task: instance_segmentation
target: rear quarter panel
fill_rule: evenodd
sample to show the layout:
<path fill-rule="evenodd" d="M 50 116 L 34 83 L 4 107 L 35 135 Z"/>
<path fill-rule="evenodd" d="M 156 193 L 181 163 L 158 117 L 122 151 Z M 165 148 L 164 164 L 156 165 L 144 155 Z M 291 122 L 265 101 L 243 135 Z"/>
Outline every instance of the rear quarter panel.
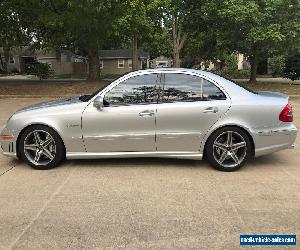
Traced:
<path fill-rule="evenodd" d="M 257 156 L 284 148 L 289 146 L 295 138 L 296 128 L 292 123 L 284 123 L 279 120 L 279 114 L 288 102 L 288 96 L 282 97 L 263 96 L 249 92 L 249 94 L 238 97 L 232 99 L 232 104 L 230 108 L 214 125 L 206 135 L 201 145 L 201 151 L 204 150 L 205 143 L 211 134 L 219 128 L 232 125 L 240 127 L 246 130 L 252 137 L 255 147 L 255 156 Z"/>

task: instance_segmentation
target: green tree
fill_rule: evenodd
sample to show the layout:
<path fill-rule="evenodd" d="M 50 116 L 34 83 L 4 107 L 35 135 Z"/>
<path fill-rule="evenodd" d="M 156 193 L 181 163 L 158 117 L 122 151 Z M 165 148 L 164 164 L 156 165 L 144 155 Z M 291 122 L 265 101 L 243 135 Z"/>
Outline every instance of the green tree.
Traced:
<path fill-rule="evenodd" d="M 161 5 L 161 1 L 157 0 L 127 0 L 122 2 L 120 9 L 121 9 L 121 13 L 117 19 L 115 27 L 115 33 L 120 41 L 126 40 L 128 45 L 129 43 L 132 48 L 133 54 L 132 70 L 138 70 L 138 48 L 145 44 L 149 50 L 150 48 L 149 44 L 154 45 L 156 40 L 158 37 L 158 32 L 162 31 L 160 27 L 162 15 Z"/>
<path fill-rule="evenodd" d="M 208 15 L 213 23 L 213 32 L 216 32 L 218 40 L 222 47 L 227 46 L 233 52 L 238 51 L 246 55 L 250 58 L 251 66 L 251 74 L 250 81 L 255 82 L 256 80 L 257 68 L 261 58 L 268 56 L 279 50 L 286 50 L 286 45 L 294 46 L 299 43 L 300 26 L 299 17 L 300 13 L 299 0 L 275 0 L 271 1 L 267 0 L 214 0 L 206 5 Z"/>
<path fill-rule="evenodd" d="M 3 47 L 4 61 L 0 52 L 0 62 L 3 69 L 8 73 L 8 64 L 10 53 L 11 48 L 15 47 L 19 47 L 27 44 L 31 39 L 31 30 L 33 21 L 32 16 L 28 16 L 28 9 L 24 8 L 24 3 L 14 0 L 2 0 L 0 3 L 0 47 Z"/>
<path fill-rule="evenodd" d="M 171 38 L 172 43 L 172 47 L 173 67 L 181 67 L 181 53 L 187 40 L 188 36 L 188 16 L 189 14 L 188 1 L 184 0 L 165 0 L 161 1 L 163 12 L 163 19 L 164 27 L 169 31 Z"/>
<path fill-rule="evenodd" d="M 113 25 L 119 12 L 120 3 L 119 1 L 101 0 L 60 0 L 40 1 L 36 0 L 36 4 L 39 8 L 35 7 L 35 11 L 38 12 L 39 24 L 36 33 L 42 47 L 51 48 L 60 48 L 65 47 L 72 48 L 79 51 L 85 56 L 87 56 L 89 65 L 89 79 L 94 80 L 99 78 L 100 71 L 99 60 L 99 50 L 105 46 L 112 31 Z"/>

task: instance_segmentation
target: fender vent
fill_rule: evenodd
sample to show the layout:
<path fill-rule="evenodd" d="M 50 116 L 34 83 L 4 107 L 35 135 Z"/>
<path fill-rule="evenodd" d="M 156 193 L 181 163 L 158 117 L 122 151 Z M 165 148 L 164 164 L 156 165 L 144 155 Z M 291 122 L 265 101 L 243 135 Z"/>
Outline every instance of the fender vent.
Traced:
<path fill-rule="evenodd" d="M 14 146 L 13 142 L 10 142 L 9 145 L 9 152 L 12 153 L 14 152 L 14 147 L 12 146 Z"/>

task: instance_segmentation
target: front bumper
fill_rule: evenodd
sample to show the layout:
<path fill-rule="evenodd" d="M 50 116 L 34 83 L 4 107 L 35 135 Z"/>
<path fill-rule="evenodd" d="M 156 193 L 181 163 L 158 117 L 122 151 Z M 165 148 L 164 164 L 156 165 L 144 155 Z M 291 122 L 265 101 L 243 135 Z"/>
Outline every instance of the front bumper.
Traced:
<path fill-rule="evenodd" d="M 5 156 L 14 157 L 16 158 L 17 157 L 17 153 L 16 146 L 17 135 L 16 131 L 12 131 L 4 127 L 0 135 L 3 136 L 5 136 L 9 135 L 13 137 L 12 138 L 6 139 L 4 139 L 0 137 L 0 142 L 2 151 Z"/>

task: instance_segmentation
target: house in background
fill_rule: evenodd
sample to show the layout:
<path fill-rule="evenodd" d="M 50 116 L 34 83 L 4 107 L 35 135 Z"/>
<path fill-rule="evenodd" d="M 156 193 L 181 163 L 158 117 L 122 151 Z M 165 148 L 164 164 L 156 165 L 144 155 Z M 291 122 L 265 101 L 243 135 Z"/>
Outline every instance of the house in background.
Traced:
<path fill-rule="evenodd" d="M 86 58 L 75 54 L 68 50 L 61 50 L 56 52 L 51 50 L 36 50 L 31 46 L 25 46 L 18 48 L 12 48 L 10 52 L 8 68 L 9 72 L 14 73 L 27 73 L 29 66 L 38 63 L 48 63 L 53 70 L 55 75 L 72 74 L 87 74 L 88 70 Z M 3 61 L 4 59 L 3 54 L 3 50 L 4 49 L 0 48 L 0 53 Z M 0 66 L 1 69 L 1 63 Z"/>
<path fill-rule="evenodd" d="M 100 66 L 101 74 L 104 75 L 108 74 L 117 75 L 121 75 L 126 73 L 132 71 L 132 49 L 115 49 L 113 50 L 102 50 L 99 52 L 100 62 Z M 141 49 L 142 50 L 138 50 L 138 58 L 139 64 L 138 62 L 139 69 L 149 68 L 149 54 L 143 50 Z"/>
<path fill-rule="evenodd" d="M 22 72 L 21 70 L 21 66 L 23 62 L 24 59 L 22 58 L 26 58 L 28 54 L 30 54 L 31 53 L 28 45 L 23 47 L 16 47 L 11 49 L 9 53 L 9 59 L 7 67 L 8 67 L 8 71 L 12 73 L 18 73 Z M 0 68 L 2 70 L 4 70 L 3 66 L 4 64 L 5 59 L 4 55 L 4 51 L 2 47 L 0 47 L 0 61 L 1 59 Z"/>
<path fill-rule="evenodd" d="M 239 70 L 250 69 L 250 63 L 244 55 L 240 53 L 235 53 L 237 54 L 234 54 L 236 58 L 237 62 L 237 69 Z M 221 64 L 220 65 L 221 61 L 219 60 L 218 60 L 215 62 L 210 61 L 206 60 L 208 61 L 202 61 L 199 66 L 202 70 L 220 70 Z"/>
<path fill-rule="evenodd" d="M 86 58 L 75 54 L 72 52 L 68 50 L 62 50 L 55 52 L 56 51 L 38 50 L 36 51 L 35 52 L 35 57 L 37 62 L 42 63 L 48 63 L 51 67 L 54 72 L 55 75 L 62 75 L 67 74 L 65 75 L 74 74 L 87 74 L 88 70 L 87 64 L 86 62 Z"/>
<path fill-rule="evenodd" d="M 160 56 L 150 61 L 150 67 L 153 68 L 170 67 L 172 67 L 173 62 L 172 59 L 164 56 Z"/>

